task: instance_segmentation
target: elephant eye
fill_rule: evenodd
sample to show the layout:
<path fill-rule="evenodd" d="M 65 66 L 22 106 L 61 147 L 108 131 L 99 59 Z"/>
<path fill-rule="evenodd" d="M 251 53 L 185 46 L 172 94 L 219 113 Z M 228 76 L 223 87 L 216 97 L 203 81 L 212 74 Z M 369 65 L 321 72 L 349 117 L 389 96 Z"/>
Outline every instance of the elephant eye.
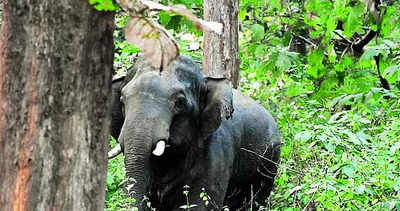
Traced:
<path fill-rule="evenodd" d="M 179 113 L 184 112 L 186 108 L 187 102 L 185 97 L 182 96 L 178 97 L 175 101 L 175 106 L 174 104 L 175 110 Z"/>

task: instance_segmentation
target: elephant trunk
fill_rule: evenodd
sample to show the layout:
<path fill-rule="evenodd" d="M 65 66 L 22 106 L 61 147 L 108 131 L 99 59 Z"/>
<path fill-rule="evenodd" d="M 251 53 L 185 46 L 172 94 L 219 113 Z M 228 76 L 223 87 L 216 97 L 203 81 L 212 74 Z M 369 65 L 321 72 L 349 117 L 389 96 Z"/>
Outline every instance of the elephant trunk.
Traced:
<path fill-rule="evenodd" d="M 119 141 L 124 145 L 126 176 L 128 180 L 128 191 L 131 197 L 136 199 L 136 204 L 139 208 L 139 210 L 145 210 L 143 200 L 144 196 L 148 193 L 151 186 L 152 178 L 150 156 L 162 156 L 169 138 L 169 126 L 172 118 L 168 116 L 163 116 L 162 114 L 154 112 L 148 115 L 137 112 L 133 112 L 135 118 L 130 118 L 128 115 L 124 124 L 120 138 L 124 140 Z"/>
<path fill-rule="evenodd" d="M 124 150 L 125 148 L 125 161 L 126 177 L 128 180 L 128 192 L 131 198 L 136 199 L 136 204 L 139 208 L 139 210 L 143 210 L 144 206 L 143 200 L 148 191 L 150 185 L 151 177 L 149 169 L 148 169 L 150 161 L 150 153 L 147 152 L 152 148 L 146 144 L 136 144 L 138 143 L 133 144 L 126 140 Z"/>

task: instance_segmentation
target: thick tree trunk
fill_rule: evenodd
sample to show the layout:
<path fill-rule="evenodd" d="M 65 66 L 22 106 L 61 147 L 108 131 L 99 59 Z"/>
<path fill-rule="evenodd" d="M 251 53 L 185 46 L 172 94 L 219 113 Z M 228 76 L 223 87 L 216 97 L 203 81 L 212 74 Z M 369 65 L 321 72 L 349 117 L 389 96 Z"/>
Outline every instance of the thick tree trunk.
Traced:
<path fill-rule="evenodd" d="M 2 20 L 3 14 L 2 10 L 3 12 L 3 0 L 0 0 L 0 35 L 1 33 L 1 26 L 3 21 Z"/>
<path fill-rule="evenodd" d="M 225 77 L 229 79 L 234 87 L 237 88 L 239 80 L 239 70 L 240 66 L 238 36 L 239 31 L 238 24 L 239 0 L 204 0 L 204 16 L 205 20 L 218 22 L 222 23 L 224 27 L 223 34 L 221 35 L 209 32 L 204 32 L 204 43 L 203 52 L 204 56 L 203 65 L 203 69 L 207 75 L 215 77 Z"/>
<path fill-rule="evenodd" d="M 95 11 L 88 1 L 72 0 L 26 1 L 4 0 L 3 21 L 0 48 L 0 201 L 0 209 L 5 211 L 12 210 L 100 210 L 104 209 L 106 171 L 107 167 L 107 155 L 109 131 L 108 98 L 111 94 L 111 77 L 113 58 L 113 14 Z"/>

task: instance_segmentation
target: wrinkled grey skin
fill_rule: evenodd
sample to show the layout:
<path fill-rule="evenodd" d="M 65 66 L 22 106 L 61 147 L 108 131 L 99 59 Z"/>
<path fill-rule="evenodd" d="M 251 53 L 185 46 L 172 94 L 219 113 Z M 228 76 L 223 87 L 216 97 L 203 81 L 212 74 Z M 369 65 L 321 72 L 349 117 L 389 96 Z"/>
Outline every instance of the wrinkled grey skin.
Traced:
<path fill-rule="evenodd" d="M 180 56 L 173 63 L 170 68 L 161 72 L 144 68 L 146 64 L 141 65 L 137 63 L 137 73 L 122 89 L 121 96 L 123 119 L 123 126 L 118 140 L 123 146 L 125 158 L 126 176 L 137 181 L 129 192 L 139 203 L 139 210 L 148 209 L 141 203 L 145 194 L 149 197 L 152 207 L 160 211 L 179 210 L 180 206 L 186 204 L 186 198 L 182 193 L 184 184 L 190 186 L 189 193 L 190 204 L 199 205 L 191 210 L 218 210 L 210 204 L 214 203 L 220 208 L 226 205 L 232 210 L 244 209 L 244 202 L 249 202 L 253 192 L 254 197 L 253 201 L 263 205 L 273 186 L 273 179 L 278 168 L 273 162 L 278 163 L 280 152 L 280 136 L 275 121 L 264 108 L 248 97 L 242 95 L 237 91 L 231 89 L 225 79 L 206 78 L 201 72 L 199 66 L 188 57 Z M 169 146 L 161 156 L 152 155 L 152 151 L 159 140 L 165 140 Z M 207 209 L 203 201 L 199 196 L 203 187 L 211 198 Z M 113 119 L 113 125 L 122 125 Z M 117 119 L 116 115 L 113 111 L 113 118 Z"/>

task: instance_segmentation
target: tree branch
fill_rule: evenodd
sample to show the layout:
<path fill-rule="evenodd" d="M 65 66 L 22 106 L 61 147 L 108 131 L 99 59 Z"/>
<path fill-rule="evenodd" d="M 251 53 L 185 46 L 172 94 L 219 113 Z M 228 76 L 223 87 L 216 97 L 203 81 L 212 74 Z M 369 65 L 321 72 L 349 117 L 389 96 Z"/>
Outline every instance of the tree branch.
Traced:
<path fill-rule="evenodd" d="M 374 56 L 375 61 L 376 63 L 378 75 L 379 79 L 381 84 L 384 89 L 389 90 L 391 89 L 390 86 L 389 82 L 381 75 L 380 70 L 380 55 L 376 55 L 378 56 Z"/>
<path fill-rule="evenodd" d="M 368 31 L 366 35 L 364 35 L 362 39 L 359 40 L 353 44 L 353 48 L 354 52 L 359 53 L 357 54 L 362 55 L 364 51 L 363 49 L 364 45 L 365 47 L 377 34 L 378 33 L 372 30 L 371 30 L 369 31 Z"/>
<path fill-rule="evenodd" d="M 313 47 L 317 47 L 318 46 L 306 38 L 300 35 L 296 35 L 295 33 L 291 32 L 292 35 L 299 38 L 309 44 L 313 46 Z"/>
<path fill-rule="evenodd" d="M 336 30 L 332 31 L 346 42 L 346 43 L 351 44 L 353 43 L 345 37 L 340 33 L 339 34 L 338 30 Z"/>

